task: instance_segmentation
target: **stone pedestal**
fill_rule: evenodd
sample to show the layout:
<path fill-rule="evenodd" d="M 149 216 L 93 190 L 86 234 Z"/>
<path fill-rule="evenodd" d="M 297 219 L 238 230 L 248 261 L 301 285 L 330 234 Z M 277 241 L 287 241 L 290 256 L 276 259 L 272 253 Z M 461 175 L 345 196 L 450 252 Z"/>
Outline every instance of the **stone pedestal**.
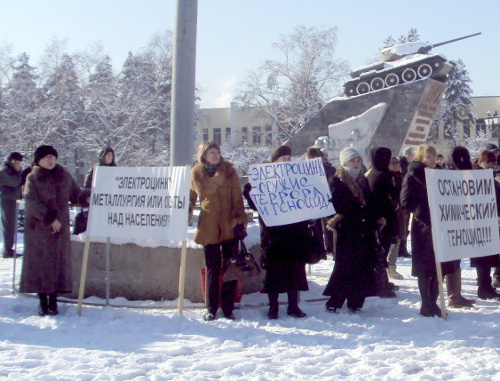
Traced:
<path fill-rule="evenodd" d="M 144 247 L 129 243 L 124 245 L 111 244 L 110 287 L 110 298 L 123 297 L 129 300 L 174 300 L 178 298 L 178 293 L 180 258 L 181 248 L 158 247 L 156 248 Z M 105 298 L 106 256 L 106 243 L 91 243 L 90 247 L 85 292 L 85 298 L 92 296 Z M 203 303 L 201 284 L 201 270 L 205 265 L 204 253 L 202 248 L 187 248 L 187 258 L 185 290 L 185 298 L 194 303 Z M 78 294 L 84 246 L 84 242 L 72 241 L 71 245 L 73 258 L 73 266 L 74 292 L 68 297 L 77 298 Z M 260 291 L 263 285 L 264 270 L 260 276 L 247 279 L 243 281 L 243 290 L 245 294 Z M 260 257 L 260 246 L 254 246 L 249 249 L 259 263 Z"/>

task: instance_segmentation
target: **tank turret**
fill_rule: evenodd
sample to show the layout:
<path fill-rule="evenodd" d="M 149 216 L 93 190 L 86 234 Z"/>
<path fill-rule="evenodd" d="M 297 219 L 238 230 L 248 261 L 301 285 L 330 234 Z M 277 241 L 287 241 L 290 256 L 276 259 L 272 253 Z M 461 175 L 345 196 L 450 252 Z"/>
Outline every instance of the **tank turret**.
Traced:
<path fill-rule="evenodd" d="M 441 54 L 431 54 L 432 48 L 455 42 L 464 39 L 480 35 L 481 33 L 474 34 L 435 44 L 431 44 L 420 42 L 410 42 L 395 45 L 381 50 L 379 56 L 379 61 L 374 63 L 354 70 L 351 74 L 352 79 L 348 81 L 344 84 L 345 93 L 347 97 L 359 95 L 404 83 L 412 82 L 419 79 L 430 78 L 445 82 L 448 74 L 454 64 Z"/>

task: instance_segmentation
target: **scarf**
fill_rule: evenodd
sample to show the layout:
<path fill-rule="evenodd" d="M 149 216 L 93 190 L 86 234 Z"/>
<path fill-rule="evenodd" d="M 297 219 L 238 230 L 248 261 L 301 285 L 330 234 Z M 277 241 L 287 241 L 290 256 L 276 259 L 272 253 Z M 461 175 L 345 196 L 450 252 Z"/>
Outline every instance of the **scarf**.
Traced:
<path fill-rule="evenodd" d="M 204 163 L 203 164 L 204 168 L 209 177 L 213 177 L 215 174 L 218 168 L 220 162 L 216 164 L 211 164 L 206 162 Z"/>

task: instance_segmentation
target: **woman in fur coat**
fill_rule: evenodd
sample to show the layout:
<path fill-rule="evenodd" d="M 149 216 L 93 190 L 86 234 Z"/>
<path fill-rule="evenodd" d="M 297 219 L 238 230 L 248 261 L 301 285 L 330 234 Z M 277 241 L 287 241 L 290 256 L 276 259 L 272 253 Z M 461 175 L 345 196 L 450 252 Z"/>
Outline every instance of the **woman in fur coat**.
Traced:
<path fill-rule="evenodd" d="M 80 190 L 75 181 L 65 168 L 56 163 L 58 155 L 57 151 L 51 146 L 44 145 L 37 148 L 34 154 L 34 164 L 31 172 L 28 176 L 24 190 L 25 208 L 24 252 L 20 288 L 21 293 L 38 293 L 40 301 L 39 315 L 54 315 L 58 314 L 57 299 L 57 293 L 68 293 L 72 291 L 73 284 L 72 277 L 72 261 L 70 245 L 69 214 L 68 202 L 77 203 Z"/>
<path fill-rule="evenodd" d="M 263 292 L 268 294 L 269 302 L 268 319 L 273 320 L 279 318 L 279 293 L 287 293 L 288 301 L 287 315 L 297 318 L 302 318 L 307 315 L 298 307 L 299 291 L 308 291 L 308 286 L 305 267 L 309 245 L 309 221 L 303 221 L 290 224 L 268 227 L 259 216 L 261 228 L 261 246 L 264 253 L 266 265 L 266 272 Z M 279 146 L 271 153 L 271 162 L 287 162 L 291 160 L 291 149 L 287 146 Z M 258 210 L 250 197 L 251 185 L 246 183 L 244 194 L 251 208 Z"/>
<path fill-rule="evenodd" d="M 205 141 L 198 146 L 198 164 L 191 170 L 190 195 L 190 211 L 191 215 L 199 196 L 201 209 L 194 241 L 204 247 L 207 271 L 206 276 L 206 310 L 204 317 L 207 322 L 215 320 L 219 304 L 219 285 L 222 266 L 221 249 L 224 260 L 230 258 L 238 249 L 238 240 L 246 235 L 245 229 L 247 221 L 241 190 L 237 173 L 232 164 L 221 157 L 219 145 L 212 141 Z M 223 314 L 228 319 L 233 320 L 234 299 L 237 284 L 237 280 L 222 283 L 221 293 Z"/>
<path fill-rule="evenodd" d="M 368 181 L 362 172 L 362 157 L 354 147 L 347 147 L 340 152 L 340 161 L 341 165 L 333 178 L 333 185 L 332 202 L 337 213 L 328 223 L 330 228 L 337 230 L 336 258 L 334 268 L 326 288 L 323 294 L 330 297 L 326 304 L 327 312 L 337 312 L 347 299 L 347 306 L 351 311 L 356 312 L 362 309 L 366 297 L 370 291 L 376 259 L 376 251 L 378 247 L 375 234 L 378 224 L 382 224 L 383 220 L 378 216 Z"/>

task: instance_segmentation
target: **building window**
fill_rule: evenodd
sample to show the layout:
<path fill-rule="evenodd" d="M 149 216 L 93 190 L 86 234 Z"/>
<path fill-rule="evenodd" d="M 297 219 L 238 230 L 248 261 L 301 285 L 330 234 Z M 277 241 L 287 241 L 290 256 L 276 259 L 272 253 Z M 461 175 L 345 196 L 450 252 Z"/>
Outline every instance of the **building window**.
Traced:
<path fill-rule="evenodd" d="M 244 142 L 248 142 L 248 128 L 246 127 L 242 127 L 242 141 Z"/>
<path fill-rule="evenodd" d="M 272 126 L 271 125 L 267 125 L 266 128 L 265 142 L 266 146 L 272 146 L 273 142 L 272 130 Z"/>
<path fill-rule="evenodd" d="M 202 133 L 203 139 L 203 141 L 208 141 L 209 139 L 209 130 L 208 128 L 204 128 L 203 131 L 203 135 Z"/>
<path fill-rule="evenodd" d="M 261 139 L 262 135 L 261 132 L 261 128 L 260 126 L 256 126 L 252 128 L 252 139 L 253 145 L 261 145 Z"/>
<path fill-rule="evenodd" d="M 213 141 L 220 145 L 221 143 L 221 129 L 219 128 L 214 128 L 213 131 Z"/>
<path fill-rule="evenodd" d="M 225 139 L 226 137 L 226 141 L 227 143 L 230 139 L 231 135 L 231 128 L 226 128 L 226 134 Z"/>

